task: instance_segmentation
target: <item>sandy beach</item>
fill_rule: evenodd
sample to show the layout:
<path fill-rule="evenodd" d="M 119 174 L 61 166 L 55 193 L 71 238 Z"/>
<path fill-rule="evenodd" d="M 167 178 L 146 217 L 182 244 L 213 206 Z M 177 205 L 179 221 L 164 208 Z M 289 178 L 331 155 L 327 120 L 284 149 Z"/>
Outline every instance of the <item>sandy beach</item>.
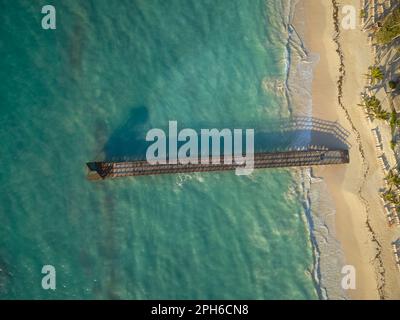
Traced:
<path fill-rule="evenodd" d="M 367 121 L 361 107 L 359 107 L 361 93 L 366 84 L 365 74 L 374 59 L 366 34 L 361 29 L 359 20 L 355 30 L 345 30 L 340 28 L 342 1 L 312 0 L 300 0 L 296 7 L 294 25 L 299 34 L 303 34 L 308 53 L 318 54 L 320 59 L 315 67 L 312 90 L 313 116 L 330 121 L 336 121 L 351 133 L 349 138 L 351 163 L 345 167 L 329 167 L 314 169 L 313 175 L 324 179 L 335 204 L 336 214 L 335 223 L 336 233 L 344 252 L 345 263 L 356 268 L 356 289 L 347 291 L 349 299 L 400 299 L 400 274 L 396 267 L 390 245 L 398 235 L 398 229 L 389 229 L 379 196 L 379 190 L 383 185 L 383 174 L 379 167 L 373 138 L 371 131 L 372 127 Z M 360 13 L 360 0 L 352 0 L 344 3 L 354 5 Z"/>

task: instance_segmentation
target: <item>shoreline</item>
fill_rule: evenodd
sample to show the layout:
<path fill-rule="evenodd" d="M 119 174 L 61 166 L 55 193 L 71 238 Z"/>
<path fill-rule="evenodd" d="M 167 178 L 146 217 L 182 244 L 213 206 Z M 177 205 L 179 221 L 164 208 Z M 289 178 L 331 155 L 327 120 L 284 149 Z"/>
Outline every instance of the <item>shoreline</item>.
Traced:
<path fill-rule="evenodd" d="M 329 195 L 326 184 L 321 178 L 314 177 L 311 169 L 304 169 L 296 172 L 295 179 L 301 181 L 301 193 L 304 198 L 304 218 L 309 231 L 309 237 L 313 250 L 313 267 L 311 272 L 318 297 L 323 300 L 332 299 L 347 299 L 348 297 L 340 285 L 341 279 L 340 271 L 343 265 L 344 257 L 342 250 L 336 236 L 334 219 L 335 213 L 333 200 Z M 314 78 L 314 71 L 320 60 L 319 54 L 309 51 L 305 42 L 304 9 L 300 0 L 291 5 L 291 18 L 289 24 L 289 39 L 288 44 L 290 60 L 290 70 L 288 74 L 287 87 L 290 104 L 293 105 L 292 116 L 304 116 L 313 121 L 320 119 L 325 120 L 321 114 L 316 115 L 312 105 L 312 94 L 311 90 Z M 311 134 L 305 138 L 316 142 L 321 141 L 317 135 L 315 140 Z M 328 121 L 334 126 L 333 121 Z"/>
<path fill-rule="evenodd" d="M 322 178 L 332 199 L 335 210 L 333 226 L 335 235 L 340 243 L 344 256 L 344 263 L 356 267 L 356 289 L 347 291 L 345 296 L 351 299 L 397 299 L 400 294 L 396 287 L 399 277 L 391 260 L 389 243 L 393 240 L 386 234 L 386 225 L 381 221 L 383 216 L 377 186 L 383 184 L 383 177 L 378 174 L 379 168 L 374 149 L 374 142 L 369 128 L 365 124 L 366 120 L 362 109 L 358 106 L 360 95 L 365 86 L 365 79 L 363 75 L 373 63 L 373 55 L 366 35 L 358 24 L 357 29 L 348 31 L 341 30 L 339 25 L 341 1 L 333 0 L 329 1 L 299 0 L 295 5 L 293 26 L 302 37 L 308 55 L 319 54 L 319 61 L 314 65 L 312 87 L 312 116 L 339 123 L 351 133 L 349 139 L 350 145 L 351 162 L 347 167 L 335 168 L 321 168 L 313 169 L 311 179 Z M 336 269 L 335 282 L 342 278 L 341 269 Z M 360 1 L 352 0 L 352 4 L 360 11 Z M 339 298 L 336 293 L 332 298 Z"/>
<path fill-rule="evenodd" d="M 344 263 L 344 255 L 337 237 L 335 227 L 335 205 L 324 180 L 313 175 L 312 169 L 303 169 L 296 174 L 298 180 L 302 181 L 302 191 L 304 198 L 305 219 L 309 230 L 309 235 L 314 254 L 313 278 L 316 284 L 316 290 L 320 299 L 347 299 L 348 296 L 341 286 L 341 270 Z M 307 41 L 304 14 L 305 9 L 301 0 L 292 5 L 292 14 L 289 26 L 289 39 L 291 50 L 291 71 L 289 75 L 289 94 L 291 102 L 294 106 L 293 116 L 303 116 L 313 119 L 328 120 L 334 127 L 333 117 L 328 117 L 321 113 L 316 114 L 312 99 L 312 90 L 315 70 L 321 59 L 320 54 L 316 52 L 310 52 Z M 317 133 L 317 137 L 309 136 L 310 141 L 320 141 Z M 335 99 L 335 94 L 331 97 Z"/>

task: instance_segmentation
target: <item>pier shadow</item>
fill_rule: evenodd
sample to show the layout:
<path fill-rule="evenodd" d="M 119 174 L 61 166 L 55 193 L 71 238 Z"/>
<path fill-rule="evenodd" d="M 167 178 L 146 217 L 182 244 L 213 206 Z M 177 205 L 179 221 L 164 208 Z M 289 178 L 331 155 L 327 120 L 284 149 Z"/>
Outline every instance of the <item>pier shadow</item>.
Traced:
<path fill-rule="evenodd" d="M 125 122 L 113 132 L 108 140 L 105 144 L 103 151 L 107 160 L 118 160 L 137 159 L 145 158 L 146 151 L 149 144 L 145 139 L 146 132 L 151 129 L 148 123 L 149 119 L 149 114 L 147 106 L 140 106 L 131 110 Z"/>
<path fill-rule="evenodd" d="M 243 144 L 245 141 L 245 129 L 254 129 L 255 136 L 254 143 L 255 152 L 268 152 L 313 149 L 330 149 L 347 150 L 351 147 L 348 141 L 349 132 L 338 123 L 311 117 L 291 117 L 293 118 L 265 121 L 262 126 L 249 123 L 233 124 L 213 123 L 198 123 L 194 125 L 188 126 L 178 121 L 178 132 L 183 129 L 190 128 L 194 130 L 198 133 L 200 147 L 200 129 L 216 129 L 221 130 L 225 128 L 232 129 L 242 129 L 243 133 Z M 168 136 L 168 123 L 164 123 L 159 126 L 150 126 L 148 109 L 144 106 L 139 106 L 131 111 L 126 120 L 121 126 L 114 131 L 104 146 L 103 153 L 105 157 L 104 161 L 124 161 L 145 159 L 147 148 L 154 142 L 147 142 L 145 138 L 148 131 L 153 128 L 161 128 Z M 223 150 L 223 139 L 221 139 L 221 150 Z M 180 141 L 178 148 L 185 143 Z"/>
<path fill-rule="evenodd" d="M 279 120 L 265 129 L 261 128 L 256 129 L 255 134 L 255 151 L 258 152 L 262 151 L 266 152 L 273 151 L 284 151 L 306 149 L 331 149 L 346 150 L 352 147 L 348 141 L 350 133 L 339 124 L 334 122 L 311 117 L 291 117 L 293 118 Z"/>

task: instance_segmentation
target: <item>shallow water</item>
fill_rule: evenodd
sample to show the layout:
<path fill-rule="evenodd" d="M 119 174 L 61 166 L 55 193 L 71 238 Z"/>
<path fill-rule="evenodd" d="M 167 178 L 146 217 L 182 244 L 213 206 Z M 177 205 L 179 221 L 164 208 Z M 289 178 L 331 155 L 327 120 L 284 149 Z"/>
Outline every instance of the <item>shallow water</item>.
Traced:
<path fill-rule="evenodd" d="M 111 5 L 109 1 L 52 1 L 57 10 L 57 30 L 41 30 L 41 10 L 45 1 L 0 1 L 4 16 L 0 24 L 1 79 L 0 92 L 1 96 L 0 137 L 1 141 L 0 200 L 0 299 L 25 298 L 218 299 L 318 299 L 313 276 L 313 250 L 304 216 L 304 199 L 299 183 L 288 170 L 261 170 L 248 177 L 239 177 L 232 173 L 216 173 L 132 178 L 100 182 L 87 182 L 85 162 L 143 152 L 145 134 L 149 128 L 166 126 L 171 119 L 195 129 L 205 123 L 238 125 L 251 123 L 258 127 L 290 115 L 285 94 L 276 89 L 287 80 L 287 37 L 288 3 L 283 1 L 247 0 L 184 0 L 119 1 Z M 57 290 L 48 292 L 41 288 L 41 267 L 47 264 L 53 265 L 57 272 Z"/>

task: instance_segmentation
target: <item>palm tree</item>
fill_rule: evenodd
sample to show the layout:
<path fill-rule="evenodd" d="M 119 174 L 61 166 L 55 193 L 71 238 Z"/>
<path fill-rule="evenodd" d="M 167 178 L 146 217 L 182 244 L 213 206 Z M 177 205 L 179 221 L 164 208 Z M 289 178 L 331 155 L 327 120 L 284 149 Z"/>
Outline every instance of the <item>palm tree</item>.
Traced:
<path fill-rule="evenodd" d="M 389 191 L 383 194 L 383 199 L 386 201 L 391 203 L 392 204 L 398 203 L 398 200 L 396 194 L 391 190 L 389 190 Z"/>
<path fill-rule="evenodd" d="M 388 120 L 389 116 L 389 113 L 386 111 L 382 109 L 380 109 L 375 111 L 375 118 L 379 120 L 386 120 L 384 121 Z"/>
<path fill-rule="evenodd" d="M 366 96 L 362 99 L 364 99 L 364 107 L 365 107 L 368 114 L 371 115 L 377 119 L 382 120 L 389 120 L 390 116 L 390 113 L 384 110 L 382 107 L 380 100 L 375 96 L 371 96 L 371 97 Z"/>
<path fill-rule="evenodd" d="M 393 206 L 398 207 L 400 206 L 400 200 L 397 196 L 391 203 Z"/>
<path fill-rule="evenodd" d="M 398 116 L 396 111 L 394 110 L 393 110 L 390 115 L 390 118 L 389 123 L 391 128 L 392 134 L 393 136 L 396 132 L 396 129 L 400 127 L 400 118 Z"/>
<path fill-rule="evenodd" d="M 381 68 L 376 66 L 372 66 L 368 68 L 370 73 L 368 75 L 374 85 L 375 81 L 382 81 L 384 78 L 384 74 L 381 69 Z"/>
<path fill-rule="evenodd" d="M 388 182 L 389 186 L 396 186 L 396 187 L 400 186 L 400 179 L 399 175 L 396 174 L 392 171 L 394 170 L 390 170 L 388 174 L 385 178 L 386 181 Z"/>

